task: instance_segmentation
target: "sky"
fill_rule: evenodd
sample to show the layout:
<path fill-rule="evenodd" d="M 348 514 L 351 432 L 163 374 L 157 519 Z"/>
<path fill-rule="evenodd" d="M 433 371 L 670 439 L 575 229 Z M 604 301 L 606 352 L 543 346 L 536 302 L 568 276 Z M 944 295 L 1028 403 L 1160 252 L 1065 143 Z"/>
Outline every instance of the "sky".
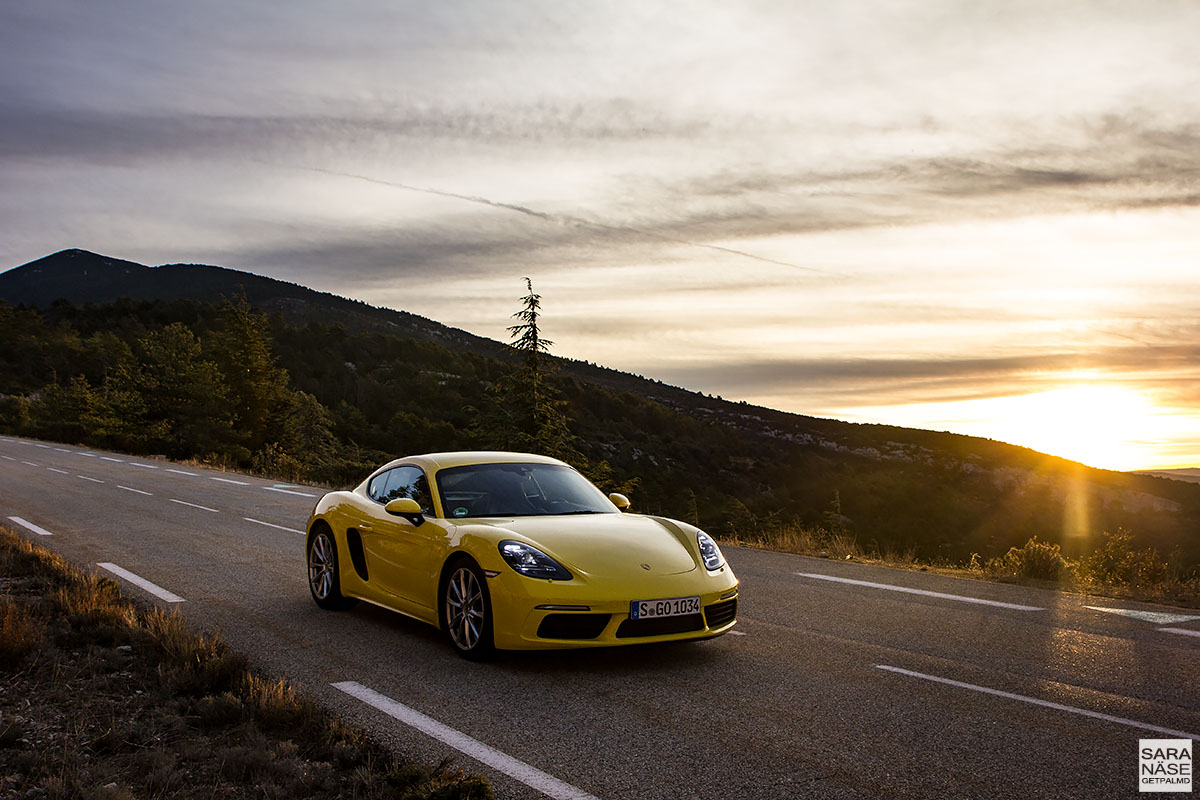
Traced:
<path fill-rule="evenodd" d="M 1189 0 L 756 2 L 522 0 L 518 2 L 203 2 L 18 2 L 0 3 L 0 270 L 73 246 L 146 264 L 207 263 L 269 275 L 502 339 L 529 276 L 543 299 L 544 329 L 556 352 L 704 392 L 803 414 L 960 432 L 1008 441 L 1112 469 L 1200 467 L 1200 61 L 1200 5 Z"/>

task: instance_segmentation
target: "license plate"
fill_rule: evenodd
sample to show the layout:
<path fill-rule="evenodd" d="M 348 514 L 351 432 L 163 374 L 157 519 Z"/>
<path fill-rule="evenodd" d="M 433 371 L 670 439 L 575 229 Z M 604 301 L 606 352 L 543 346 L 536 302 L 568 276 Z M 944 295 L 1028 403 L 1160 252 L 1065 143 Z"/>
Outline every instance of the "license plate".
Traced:
<path fill-rule="evenodd" d="M 636 620 L 643 619 L 689 615 L 701 613 L 700 596 L 636 601 L 631 602 L 630 618 Z"/>

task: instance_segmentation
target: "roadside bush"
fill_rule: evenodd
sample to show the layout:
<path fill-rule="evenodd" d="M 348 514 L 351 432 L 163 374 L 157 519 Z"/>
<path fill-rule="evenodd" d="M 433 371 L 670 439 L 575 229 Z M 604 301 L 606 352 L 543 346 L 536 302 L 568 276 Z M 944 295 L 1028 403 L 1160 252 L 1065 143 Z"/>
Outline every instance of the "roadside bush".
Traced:
<path fill-rule="evenodd" d="M 1165 583 L 1168 577 L 1169 563 L 1152 547 L 1134 550 L 1132 533 L 1124 529 L 1119 529 L 1114 533 L 1105 532 L 1103 541 L 1098 548 L 1080 561 L 1076 568 L 1076 576 L 1082 583 L 1105 586 L 1126 587 L 1144 587 Z"/>
<path fill-rule="evenodd" d="M 993 577 L 1028 578 L 1058 581 L 1061 578 L 1067 566 L 1058 544 L 1039 542 L 1035 536 L 1020 548 L 1012 547 L 1005 555 L 990 559 L 983 565 L 983 571 Z"/>

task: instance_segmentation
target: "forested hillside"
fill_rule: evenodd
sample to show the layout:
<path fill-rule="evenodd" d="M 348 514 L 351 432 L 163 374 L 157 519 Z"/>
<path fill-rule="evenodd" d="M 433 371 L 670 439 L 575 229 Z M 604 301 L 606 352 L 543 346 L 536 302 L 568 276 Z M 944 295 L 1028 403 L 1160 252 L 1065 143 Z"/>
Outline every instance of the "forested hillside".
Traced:
<path fill-rule="evenodd" d="M 271 280 L 257 277 L 252 300 L 237 272 L 205 266 L 207 299 L 124 299 L 101 303 L 39 302 L 40 309 L 0 302 L 0 423 L 6 432 L 257 469 L 281 477 L 341 485 L 355 482 L 376 464 L 406 453 L 494 446 L 502 420 L 493 413 L 497 390 L 520 362 L 503 345 L 419 319 L 290 286 L 291 298 L 270 292 Z M 1065 553 L 1086 552 L 1103 531 L 1131 530 L 1138 542 L 1200 562 L 1200 487 L 1175 480 L 1097 470 L 1001 443 L 950 434 L 815 419 L 720 400 L 587 364 L 559 361 L 546 380 L 560 398 L 583 465 L 608 489 L 628 489 L 637 510 L 688 518 L 720 534 L 735 532 L 744 539 L 767 535 L 777 524 L 797 522 L 853 534 L 865 549 L 913 550 L 924 557 L 969 558 L 972 552 L 995 556 L 1034 537 L 1062 544 Z M 25 267 L 0 275 L 0 298 L 16 283 L 32 284 Z M 72 287 L 86 292 L 87 277 L 77 273 Z"/>

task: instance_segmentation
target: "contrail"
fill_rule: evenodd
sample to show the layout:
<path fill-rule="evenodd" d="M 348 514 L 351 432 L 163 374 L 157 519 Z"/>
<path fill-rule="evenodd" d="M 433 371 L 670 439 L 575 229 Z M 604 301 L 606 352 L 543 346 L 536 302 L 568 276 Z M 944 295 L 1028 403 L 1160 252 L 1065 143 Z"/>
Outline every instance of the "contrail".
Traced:
<path fill-rule="evenodd" d="M 842 275 L 836 272 L 773 259 L 736 249 L 678 238 L 659 233 L 626 226 L 613 226 L 572 216 L 542 212 L 524 206 L 496 201 L 480 196 L 468 195 L 393 181 L 385 180 L 359 174 L 308 166 L 292 166 L 261 161 L 272 166 L 304 170 L 334 176 L 352 179 L 403 190 L 450 198 L 522 214 L 546 221 L 619 233 L 632 233 L 666 242 L 716 251 L 774 265 L 825 275 Z"/>

